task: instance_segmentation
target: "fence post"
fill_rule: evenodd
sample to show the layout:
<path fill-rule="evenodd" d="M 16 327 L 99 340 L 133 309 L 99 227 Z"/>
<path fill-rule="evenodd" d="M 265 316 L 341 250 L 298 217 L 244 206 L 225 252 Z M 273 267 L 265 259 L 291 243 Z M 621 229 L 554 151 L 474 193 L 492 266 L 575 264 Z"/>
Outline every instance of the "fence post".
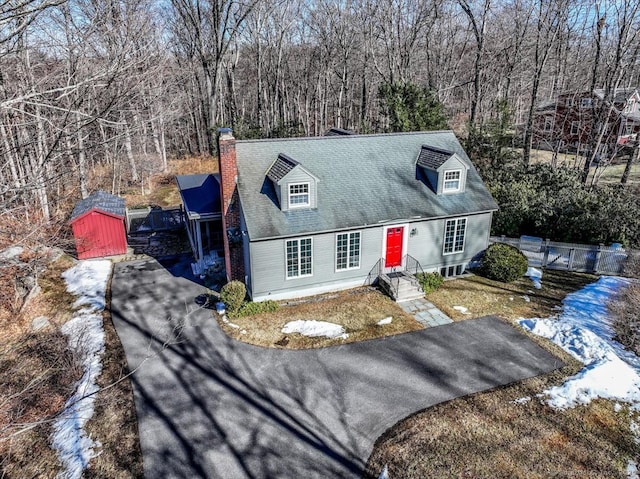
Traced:
<path fill-rule="evenodd" d="M 597 273 L 599 269 L 599 265 L 601 260 L 602 254 L 602 250 L 605 244 L 601 243 L 600 243 L 596 251 L 596 253 L 593 268 L 593 273 Z"/>
<path fill-rule="evenodd" d="M 542 260 L 541 267 L 544 268 L 547 266 L 549 254 L 550 245 L 550 241 L 549 239 L 545 239 L 543 245 L 543 258 Z"/>
<path fill-rule="evenodd" d="M 568 262 L 568 269 L 569 271 L 573 271 L 573 266 L 575 255 L 575 248 L 570 248 L 570 250 Z"/>

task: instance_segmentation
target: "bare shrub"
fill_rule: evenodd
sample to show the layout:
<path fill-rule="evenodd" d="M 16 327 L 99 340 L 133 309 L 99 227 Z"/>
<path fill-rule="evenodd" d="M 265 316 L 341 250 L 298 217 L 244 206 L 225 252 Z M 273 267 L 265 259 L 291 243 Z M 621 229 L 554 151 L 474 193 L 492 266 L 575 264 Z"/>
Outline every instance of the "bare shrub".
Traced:
<path fill-rule="evenodd" d="M 75 383 L 82 376 L 82 368 L 68 347 L 66 336 L 54 329 L 44 332 L 27 334 L 8 344 L 0 352 L 0 437 L 0 464 L 7 477 L 42 477 L 42 471 L 56 471 L 58 462 L 55 452 L 50 448 L 49 439 L 53 419 L 63 410 L 66 401 L 73 391 Z"/>
<path fill-rule="evenodd" d="M 616 334 L 616 339 L 628 349 L 632 350 L 635 354 L 640 354 L 640 284 L 636 283 L 632 284 L 620 292 L 614 301 L 609 304 L 609 308 L 614 317 L 613 324 Z"/>
<path fill-rule="evenodd" d="M 629 251 L 627 259 L 624 265 L 624 272 L 625 276 L 635 278 L 640 278 L 640 251 L 634 250 Z"/>

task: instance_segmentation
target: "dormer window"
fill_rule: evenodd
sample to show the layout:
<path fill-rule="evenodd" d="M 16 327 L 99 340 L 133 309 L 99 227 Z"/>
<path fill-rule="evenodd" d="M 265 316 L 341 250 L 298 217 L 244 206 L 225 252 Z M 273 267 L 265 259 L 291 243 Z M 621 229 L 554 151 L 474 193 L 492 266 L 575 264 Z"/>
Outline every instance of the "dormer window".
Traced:
<path fill-rule="evenodd" d="M 290 208 L 307 207 L 311 206 L 310 205 L 309 188 L 310 184 L 308 183 L 290 183 L 289 186 L 289 204 Z"/>
<path fill-rule="evenodd" d="M 291 210 L 312 209 L 317 208 L 317 187 L 319 180 L 307 170 L 297 161 L 281 152 L 266 173 L 266 177 L 272 182 L 277 197 L 278 205 L 283 212 Z"/>
<path fill-rule="evenodd" d="M 592 98 L 588 97 L 584 97 L 582 98 L 581 99 L 581 108 L 588 108 L 592 106 Z"/>
<path fill-rule="evenodd" d="M 445 193 L 456 192 L 460 190 L 460 186 L 461 176 L 462 170 L 450 170 L 444 172 L 444 177 L 443 192 Z"/>
<path fill-rule="evenodd" d="M 430 146 L 423 145 L 417 159 L 416 164 L 419 176 L 432 191 L 438 195 L 445 194 L 464 193 L 467 174 L 469 168 L 466 162 L 454 152 L 445 150 Z"/>

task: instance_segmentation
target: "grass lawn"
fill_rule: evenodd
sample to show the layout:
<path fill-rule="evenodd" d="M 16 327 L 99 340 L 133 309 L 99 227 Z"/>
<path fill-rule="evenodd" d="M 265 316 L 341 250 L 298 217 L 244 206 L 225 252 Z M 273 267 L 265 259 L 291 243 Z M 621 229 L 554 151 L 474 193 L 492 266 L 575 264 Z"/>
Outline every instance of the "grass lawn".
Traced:
<path fill-rule="evenodd" d="M 563 298 L 569 293 L 581 289 L 588 284 L 595 281 L 597 277 L 592 275 L 551 270 L 544 270 L 541 289 L 535 289 L 530 279 L 525 277 L 513 283 L 503 283 L 472 275 L 445 282 L 443 286 L 434 292 L 427 295 L 427 299 L 454 320 L 459 320 L 488 315 L 495 315 L 508 319 L 516 319 L 522 317 L 546 317 L 556 314 Z M 466 315 L 454 309 L 453 306 L 465 306 L 471 314 Z"/>
<path fill-rule="evenodd" d="M 626 166 L 626 158 L 617 158 L 614 163 L 601 168 L 592 167 L 587 182 L 589 185 L 594 174 L 598 175 L 598 182 L 604 184 L 619 184 Z M 578 157 L 573 153 L 559 153 L 557 159 L 557 164 L 572 168 L 578 168 L 582 170 L 584 162 L 584 157 Z M 554 154 L 551 151 L 531 149 L 531 161 L 534 163 L 550 163 Z M 628 184 L 636 184 L 640 183 L 640 164 L 634 163 L 632 166 L 630 175 L 628 179 Z M 515 150 L 521 152 L 521 148 Z"/>
<path fill-rule="evenodd" d="M 616 407 L 611 401 L 597 400 L 589 405 L 561 411 L 552 409 L 542 403 L 535 395 L 553 385 L 561 384 L 566 377 L 576 372 L 581 366 L 572 364 L 555 372 L 498 389 L 443 403 L 409 417 L 387 431 L 376 443 L 367 465 L 366 478 L 376 479 L 386 464 L 391 479 L 456 478 L 516 479 L 579 478 L 600 479 L 627 478 L 627 459 L 639 457 L 640 449 L 631 432 L 631 415 L 626 407 L 616 413 Z M 515 402 L 521 398 L 533 398 L 525 402 Z"/>
<path fill-rule="evenodd" d="M 278 311 L 246 317 L 230 319 L 231 323 L 239 327 L 235 328 L 224 322 L 218 316 L 218 323 L 225 332 L 236 339 L 252 344 L 269 347 L 296 349 L 322 347 L 370 339 L 422 329 L 421 325 L 410 315 L 404 312 L 393 300 L 373 288 L 358 288 L 345 291 L 316 296 L 305 300 L 283 303 Z M 348 339 L 313 338 L 297 334 L 285 334 L 280 331 L 286 323 L 294 320 L 320 320 L 342 325 L 349 335 Z M 377 322 L 388 317 L 393 317 L 391 324 L 379 326 Z"/>

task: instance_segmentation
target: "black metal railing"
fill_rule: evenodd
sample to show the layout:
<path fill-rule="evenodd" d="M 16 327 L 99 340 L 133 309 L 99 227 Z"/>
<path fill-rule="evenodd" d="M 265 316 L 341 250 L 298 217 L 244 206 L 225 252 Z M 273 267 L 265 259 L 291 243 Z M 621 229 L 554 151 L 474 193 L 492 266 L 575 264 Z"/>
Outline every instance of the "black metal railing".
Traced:
<path fill-rule="evenodd" d="M 409 255 L 405 255 L 402 259 L 400 266 L 386 268 L 384 266 L 385 258 L 379 259 L 369 273 L 365 282 L 366 286 L 374 284 L 378 281 L 382 283 L 384 287 L 388 289 L 388 293 L 395 299 L 399 297 L 400 285 L 403 278 L 409 281 L 417 290 L 422 291 L 422 287 L 416 277 L 419 273 L 424 273 L 423 269 L 418 260 Z"/>
<path fill-rule="evenodd" d="M 370 271 L 365 281 L 365 285 L 371 285 L 375 284 L 378 280 L 381 274 L 382 270 L 383 258 L 379 259 Z"/>

